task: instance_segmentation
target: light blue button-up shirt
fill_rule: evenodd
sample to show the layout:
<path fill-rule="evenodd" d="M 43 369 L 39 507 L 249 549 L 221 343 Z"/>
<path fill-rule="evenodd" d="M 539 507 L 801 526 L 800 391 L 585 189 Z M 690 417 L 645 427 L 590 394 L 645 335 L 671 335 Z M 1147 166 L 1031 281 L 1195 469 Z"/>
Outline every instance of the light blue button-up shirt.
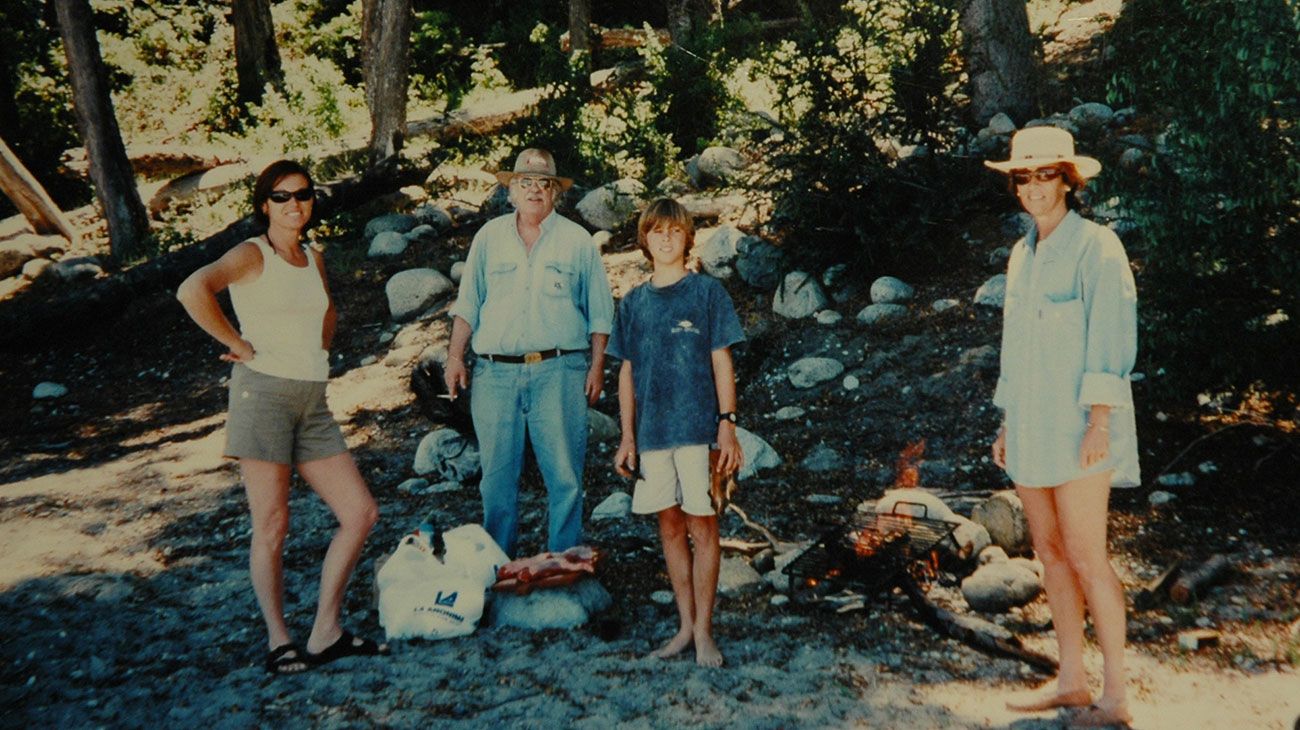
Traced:
<path fill-rule="evenodd" d="M 472 348 L 479 354 L 518 355 L 542 350 L 588 348 L 590 334 L 611 332 L 614 306 L 604 266 L 590 234 L 580 226 L 552 211 L 541 223 L 541 234 L 529 254 L 518 232 L 515 212 L 488 221 L 473 238 L 460 283 L 458 298 L 449 314 L 463 318 L 472 327 Z"/>
<path fill-rule="evenodd" d="M 993 403 L 1005 410 L 1007 430 L 1007 472 L 1013 481 L 1023 486 L 1053 486 L 1111 468 L 1113 486 L 1137 486 L 1140 477 L 1130 378 L 1137 351 L 1135 281 L 1122 245 L 1115 233 L 1070 211 L 1048 238 L 1038 242 L 1036 228 L 1014 246 L 1008 265 L 1001 356 L 1001 371 Z M 1094 403 L 1111 406 L 1109 457 L 1086 471 L 1081 468 L 1079 451 L 1090 409 Z"/>

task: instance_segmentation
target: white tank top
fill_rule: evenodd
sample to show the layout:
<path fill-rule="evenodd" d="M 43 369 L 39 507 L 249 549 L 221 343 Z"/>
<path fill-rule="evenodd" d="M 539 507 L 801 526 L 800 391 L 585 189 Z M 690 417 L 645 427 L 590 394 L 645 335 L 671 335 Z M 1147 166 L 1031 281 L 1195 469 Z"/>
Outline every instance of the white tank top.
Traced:
<path fill-rule="evenodd" d="M 251 240 L 260 248 L 263 262 L 261 274 L 251 282 L 230 285 L 229 290 L 242 335 L 254 348 L 255 358 L 245 365 L 263 374 L 295 380 L 327 381 L 329 372 L 328 352 L 322 347 L 323 322 L 329 303 L 320 271 L 311 252 L 306 245 L 302 246 L 308 264 L 300 269 L 282 259 L 262 236 Z"/>

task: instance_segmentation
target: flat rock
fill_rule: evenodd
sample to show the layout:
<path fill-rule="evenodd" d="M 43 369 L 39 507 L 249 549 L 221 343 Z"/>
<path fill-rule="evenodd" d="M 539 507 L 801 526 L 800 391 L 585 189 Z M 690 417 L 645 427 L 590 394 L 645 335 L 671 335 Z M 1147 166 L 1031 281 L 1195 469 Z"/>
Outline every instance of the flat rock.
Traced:
<path fill-rule="evenodd" d="M 380 232 L 395 232 L 399 234 L 407 233 L 416 227 L 420 222 L 416 216 L 398 213 L 390 213 L 375 217 L 366 223 L 363 236 L 368 240 L 373 240 Z"/>
<path fill-rule="evenodd" d="M 1008 562 L 992 562 L 981 566 L 972 574 L 962 581 L 961 588 L 962 594 L 971 608 L 978 611 L 1000 613 L 1017 606 L 1022 606 L 1033 600 L 1042 590 L 1041 578 L 1033 571 L 1019 563 Z"/>
<path fill-rule="evenodd" d="M 843 320 L 843 315 L 837 311 L 830 309 L 825 309 L 816 313 L 815 320 L 820 324 L 829 326 L 837 324 Z"/>
<path fill-rule="evenodd" d="M 781 464 L 782 460 L 773 447 L 760 437 L 743 427 L 736 427 L 736 434 L 744 456 L 744 463 L 738 477 L 739 481 L 752 477 L 762 469 L 773 468 Z"/>
<path fill-rule="evenodd" d="M 615 491 L 594 509 L 591 516 L 593 522 L 612 519 L 625 519 L 631 512 L 632 499 L 631 495 L 623 491 Z"/>
<path fill-rule="evenodd" d="M 824 472 L 838 470 L 845 466 L 845 459 L 840 453 L 823 443 L 818 443 L 809 453 L 800 464 L 802 468 L 815 472 Z"/>
<path fill-rule="evenodd" d="M 38 383 L 33 389 L 32 394 L 32 398 L 38 400 L 61 398 L 69 392 L 68 388 L 61 384 L 49 381 Z"/>
<path fill-rule="evenodd" d="M 772 312 L 787 318 L 796 319 L 810 316 L 827 307 L 828 300 L 816 278 L 805 272 L 795 271 L 787 274 L 773 297 Z"/>
<path fill-rule="evenodd" d="M 947 298 L 939 299 L 932 302 L 931 309 L 936 313 L 941 313 L 959 305 L 959 301 L 955 299 Z"/>
<path fill-rule="evenodd" d="M 393 275 L 384 285 L 391 317 L 399 322 L 408 320 L 418 315 L 442 297 L 455 292 L 455 286 L 451 280 L 436 270 L 429 268 L 408 269 Z"/>
<path fill-rule="evenodd" d="M 906 305 L 889 303 L 876 303 L 865 306 L 857 315 L 856 319 L 863 324 L 870 326 L 902 318 L 907 315 L 908 311 Z"/>
<path fill-rule="evenodd" d="M 740 557 L 726 556 L 721 559 L 718 582 L 718 592 L 725 596 L 732 596 L 756 590 L 763 584 L 763 578 L 750 564 L 746 559 Z"/>
<path fill-rule="evenodd" d="M 809 357 L 800 359 L 789 366 L 787 374 L 792 386 L 798 388 L 808 388 L 823 382 L 839 377 L 845 370 L 845 366 L 839 361 L 832 358 L 818 357 Z"/>
<path fill-rule="evenodd" d="M 777 411 L 773 416 L 778 420 L 792 420 L 802 417 L 806 412 L 804 408 L 796 406 L 784 406 Z"/>

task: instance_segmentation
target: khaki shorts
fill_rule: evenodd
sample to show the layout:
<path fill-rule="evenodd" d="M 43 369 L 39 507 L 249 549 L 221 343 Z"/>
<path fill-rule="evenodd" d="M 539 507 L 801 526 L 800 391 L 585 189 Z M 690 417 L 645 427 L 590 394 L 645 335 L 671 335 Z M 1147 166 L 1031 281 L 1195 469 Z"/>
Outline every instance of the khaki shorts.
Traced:
<path fill-rule="evenodd" d="M 224 456 L 231 458 L 248 458 L 283 464 L 300 464 L 330 457 L 348 451 L 342 432 L 325 403 L 326 382 L 287 379 L 260 373 L 239 362 L 234 366 L 229 386 L 229 401 Z"/>
<path fill-rule="evenodd" d="M 631 511 L 640 514 L 651 514 L 679 505 L 686 514 L 697 516 L 711 516 L 715 514 L 710 497 L 709 444 L 699 444 L 645 452 L 639 455 L 641 477 L 635 484 Z"/>

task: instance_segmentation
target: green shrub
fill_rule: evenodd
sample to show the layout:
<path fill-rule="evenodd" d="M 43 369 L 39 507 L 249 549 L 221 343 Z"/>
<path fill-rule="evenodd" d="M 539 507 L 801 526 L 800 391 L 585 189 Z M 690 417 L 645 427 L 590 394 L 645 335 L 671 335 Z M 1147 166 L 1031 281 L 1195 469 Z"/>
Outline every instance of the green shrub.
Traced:
<path fill-rule="evenodd" d="M 814 3 L 807 6 L 802 35 L 773 46 L 760 70 L 775 82 L 779 108 L 790 132 L 770 164 L 780 173 L 771 184 L 776 197 L 775 215 L 806 254 L 800 264 L 815 268 L 846 260 L 870 271 L 931 262 L 944 241 L 934 230 L 958 218 L 964 201 L 985 193 L 986 183 L 973 161 L 946 155 L 957 143 L 956 82 L 956 9 L 952 0 L 856 0 L 842 4 Z M 898 154 L 919 144 L 926 149 L 919 154 Z"/>
<path fill-rule="evenodd" d="M 1152 370 L 1164 369 L 1167 377 L 1155 380 L 1171 389 L 1274 387 L 1297 388 L 1300 369 L 1295 367 L 1295 344 L 1300 341 L 1300 134 L 1300 62 L 1295 49 L 1300 32 L 1300 4 L 1293 0 L 1166 0 L 1132 0 L 1113 29 L 1119 71 L 1111 81 L 1111 102 L 1131 106 L 1154 119 L 1158 145 L 1139 168 L 1112 168 L 1099 182 L 1100 197 L 1113 198 L 1137 226 L 1129 240 L 1130 253 L 1140 262 L 1144 360 Z"/>

